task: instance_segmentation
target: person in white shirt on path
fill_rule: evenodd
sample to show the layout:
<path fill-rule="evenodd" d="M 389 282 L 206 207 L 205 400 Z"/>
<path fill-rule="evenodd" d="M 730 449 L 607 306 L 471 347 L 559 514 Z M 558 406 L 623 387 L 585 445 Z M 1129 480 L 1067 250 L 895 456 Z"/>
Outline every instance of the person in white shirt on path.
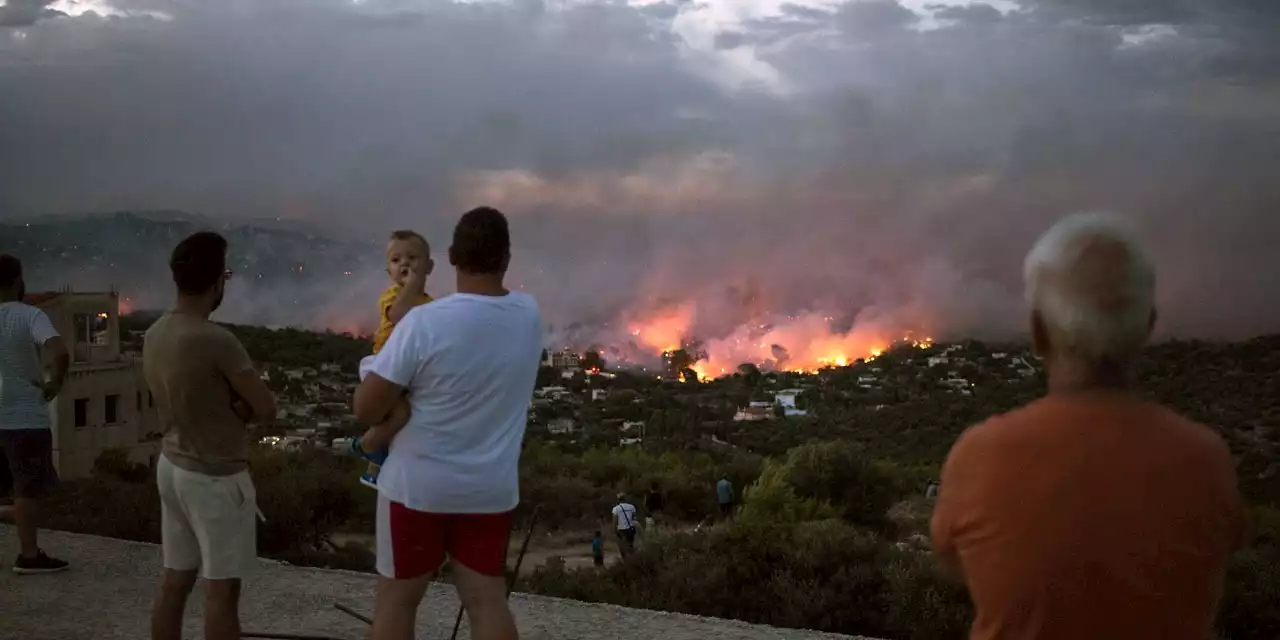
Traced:
<path fill-rule="evenodd" d="M 65 344 L 44 311 L 24 303 L 25 289 L 21 262 L 14 256 L 0 253 L 0 497 L 13 499 L 12 515 L 16 522 L 20 544 L 20 555 L 14 560 L 13 569 L 18 574 L 50 573 L 67 569 L 68 563 L 45 554 L 38 546 L 39 504 L 44 495 L 58 483 L 58 477 L 52 456 L 53 442 L 48 404 L 60 393 L 71 360 Z M 38 349 L 42 348 L 52 370 L 47 381 Z"/>
<path fill-rule="evenodd" d="M 620 552 L 623 557 L 629 555 L 634 549 L 637 530 L 636 525 L 637 508 L 632 504 L 627 502 L 624 494 L 618 493 L 616 500 L 616 504 L 612 510 L 612 514 L 615 527 L 619 540 Z"/>
<path fill-rule="evenodd" d="M 457 293 L 409 311 L 397 325 L 354 395 L 355 416 L 366 425 L 386 420 L 407 389 L 411 407 L 408 424 L 393 439 L 379 477 L 376 534 L 378 580 L 372 640 L 412 640 L 417 609 L 432 578 L 449 556 L 454 582 L 468 614 L 472 639 L 481 640 L 515 640 L 519 636 L 506 599 L 504 568 L 512 514 L 519 501 L 518 468 L 529 400 L 534 388 L 543 345 L 542 321 L 536 301 L 529 295 L 507 290 L 502 283 L 511 256 L 508 222 L 501 212 L 484 206 L 464 214 L 455 228 L 448 258 L 457 271 Z"/>

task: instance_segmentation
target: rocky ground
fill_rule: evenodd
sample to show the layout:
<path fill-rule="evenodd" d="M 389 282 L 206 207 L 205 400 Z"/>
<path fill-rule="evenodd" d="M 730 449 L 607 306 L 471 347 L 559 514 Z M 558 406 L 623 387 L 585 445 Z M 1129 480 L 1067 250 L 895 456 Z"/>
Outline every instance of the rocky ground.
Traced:
<path fill-rule="evenodd" d="M 39 576 L 16 576 L 7 569 L 18 547 L 13 527 L 0 526 L 0 637 L 30 640 L 131 640 L 147 637 L 148 612 L 161 567 L 159 549 L 154 545 L 57 532 L 44 532 L 41 545 L 51 553 L 74 563 L 67 573 Z M 749 625 L 738 622 L 585 603 L 516 593 L 511 600 L 524 640 L 596 640 L 612 638 L 679 640 L 834 639 L 848 636 Z M 246 582 L 242 610 L 246 631 L 321 635 L 339 640 L 364 638 L 365 624 L 333 608 L 339 601 L 359 611 L 370 612 L 374 578 L 366 574 L 285 566 L 264 560 L 257 575 Z M 448 639 L 457 609 L 456 596 L 449 585 L 435 585 L 425 601 L 419 619 L 419 638 Z M 199 638 L 200 598 L 192 597 L 186 637 Z M 458 638 L 470 638 L 465 624 Z"/>

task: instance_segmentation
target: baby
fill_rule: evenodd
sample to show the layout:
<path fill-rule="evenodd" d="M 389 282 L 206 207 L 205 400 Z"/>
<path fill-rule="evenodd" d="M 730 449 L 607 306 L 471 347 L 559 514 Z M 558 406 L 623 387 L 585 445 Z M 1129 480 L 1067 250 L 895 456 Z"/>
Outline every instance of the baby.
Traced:
<path fill-rule="evenodd" d="M 425 291 L 425 282 L 433 267 L 428 243 L 423 236 L 413 231 L 401 230 L 392 233 L 387 246 L 387 271 L 393 283 L 380 295 L 378 303 L 380 322 L 374 337 L 373 356 L 367 356 L 360 362 L 360 378 L 364 379 L 375 357 L 382 349 L 397 323 L 414 307 L 431 302 L 432 298 Z M 363 436 L 352 441 L 351 446 L 352 452 L 368 461 L 368 470 L 359 478 L 362 484 L 376 489 L 378 473 L 387 456 L 387 449 L 394 436 L 408 423 L 409 405 L 407 398 L 402 397 L 384 422 L 369 427 Z"/>

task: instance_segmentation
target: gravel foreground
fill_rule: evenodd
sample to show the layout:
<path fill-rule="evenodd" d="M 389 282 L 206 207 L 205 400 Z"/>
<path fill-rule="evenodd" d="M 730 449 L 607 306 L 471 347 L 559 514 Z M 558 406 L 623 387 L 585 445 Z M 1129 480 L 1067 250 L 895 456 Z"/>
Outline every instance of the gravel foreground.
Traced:
<path fill-rule="evenodd" d="M 41 532 L 41 547 L 73 564 L 68 573 L 18 577 L 9 570 L 17 550 L 16 532 L 11 526 L 0 526 L 0 638 L 32 640 L 135 640 L 149 637 L 149 609 L 161 572 L 160 549 L 155 545 L 61 532 Z M 784 629 L 711 618 L 633 609 L 516 593 L 511 599 L 523 640 L 597 640 L 654 638 L 664 640 L 848 639 L 852 636 Z M 289 566 L 263 560 L 258 574 L 246 582 L 242 603 L 244 631 L 324 635 L 339 639 L 362 640 L 368 626 L 333 607 L 337 601 L 366 614 L 372 612 L 373 575 Z M 451 585 L 434 585 L 420 609 L 418 638 L 448 640 L 459 605 Z M 199 638 L 200 599 L 198 590 L 190 602 L 185 637 Z M 458 638 L 470 638 L 465 621 Z"/>

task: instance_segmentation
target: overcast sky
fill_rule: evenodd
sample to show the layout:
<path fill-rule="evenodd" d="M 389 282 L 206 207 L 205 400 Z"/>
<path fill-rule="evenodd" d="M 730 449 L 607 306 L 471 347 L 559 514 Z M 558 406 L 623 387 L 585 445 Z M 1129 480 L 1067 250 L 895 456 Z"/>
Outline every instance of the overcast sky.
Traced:
<path fill-rule="evenodd" d="M 1280 3 L 1269 0 L 1028 0 L 985 3 L 876 0 L 273 0 L 12 0 L 0 7 L 0 215 L 135 208 L 174 208 L 224 217 L 288 217 L 351 227 L 376 235 L 403 225 L 423 229 L 442 247 L 459 212 L 483 203 L 512 215 L 517 253 L 513 276 L 539 295 L 554 320 L 635 311 L 665 297 L 698 301 L 697 324 L 725 324 L 726 286 L 756 286 L 768 310 L 830 312 L 924 324 L 950 334 L 1012 331 L 1022 324 L 1017 288 L 1020 260 L 1034 237 L 1059 216 L 1081 209 L 1114 209 L 1135 217 L 1159 258 L 1164 331 L 1189 335 L 1234 336 L 1280 329 Z"/>

